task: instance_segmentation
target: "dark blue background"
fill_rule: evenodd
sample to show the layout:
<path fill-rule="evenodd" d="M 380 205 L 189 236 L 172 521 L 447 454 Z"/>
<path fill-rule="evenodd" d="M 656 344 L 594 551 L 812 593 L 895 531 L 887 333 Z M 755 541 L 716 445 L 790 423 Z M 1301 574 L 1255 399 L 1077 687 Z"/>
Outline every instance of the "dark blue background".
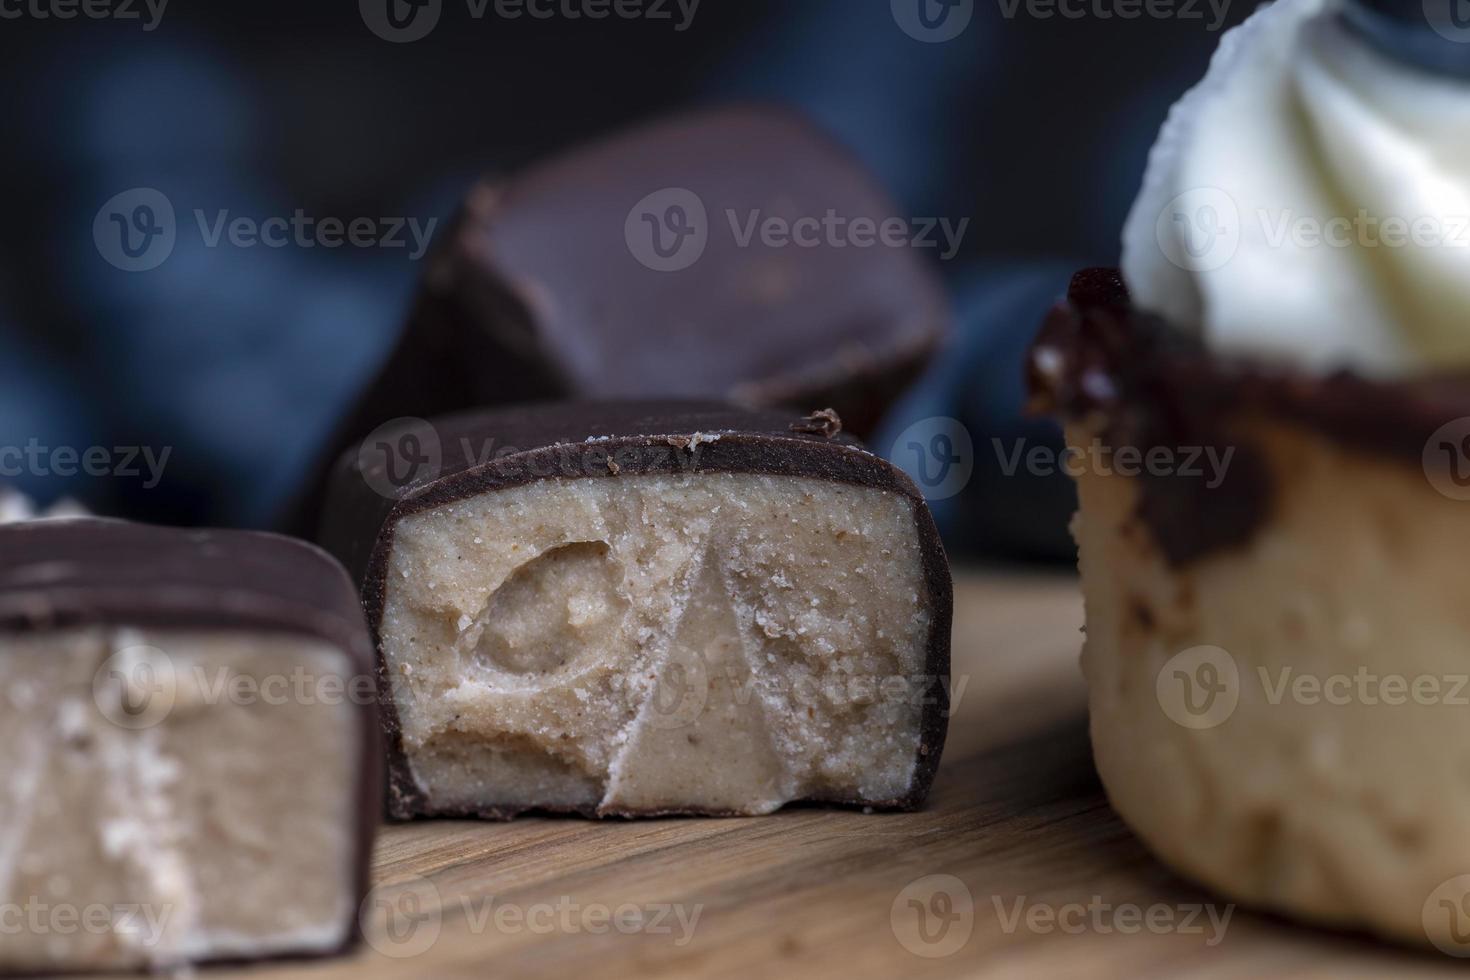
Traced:
<path fill-rule="evenodd" d="M 551 151 L 664 110 L 755 97 L 798 105 L 861 154 L 911 215 L 972 219 L 961 256 L 945 264 L 965 333 L 889 426 L 934 414 L 960 417 L 975 437 L 976 477 L 966 494 L 937 506 L 955 548 L 1014 555 L 1061 556 L 1068 491 L 1063 480 L 1006 479 L 998 472 L 992 438 L 1055 438 L 1049 425 L 1020 421 L 1019 352 L 1075 266 L 1116 262 L 1118 232 L 1139 180 L 1147 148 L 1169 104 L 1200 75 L 1219 37 L 1200 19 L 1005 16 L 1001 0 L 977 0 L 973 23 L 955 41 L 921 44 L 898 29 L 887 0 L 703 0 L 690 30 L 680 33 L 668 21 L 471 20 L 461 0 L 448 0 L 437 30 L 416 44 L 392 45 L 369 33 L 354 3 L 212 3 L 172 0 L 155 31 L 128 20 L 0 18 L 0 123 L 5 216 L 0 233 L 0 445 L 174 447 L 164 483 L 149 491 L 136 479 L 26 475 L 9 481 L 44 501 L 71 494 L 102 512 L 163 522 L 263 525 L 288 493 L 333 420 L 381 359 L 404 314 L 419 268 L 398 249 L 207 248 L 191 228 L 193 208 L 247 215 L 447 217 L 475 175 L 520 167 Z M 181 232 L 173 255 L 155 270 L 128 274 L 106 263 L 92 242 L 92 220 L 109 197 L 137 186 L 161 189 L 178 209 Z M 1250 11 L 1232 5 L 1230 25 Z"/>

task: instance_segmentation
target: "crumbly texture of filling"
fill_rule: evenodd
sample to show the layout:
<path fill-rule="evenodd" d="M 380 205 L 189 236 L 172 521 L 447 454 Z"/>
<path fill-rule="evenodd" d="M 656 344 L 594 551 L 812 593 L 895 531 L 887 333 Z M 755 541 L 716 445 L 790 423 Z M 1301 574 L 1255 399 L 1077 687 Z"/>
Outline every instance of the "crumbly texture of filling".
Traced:
<path fill-rule="evenodd" d="M 930 622 L 913 504 L 897 494 L 817 480 L 740 473 L 546 481 L 481 495 L 408 517 L 396 527 L 380 635 L 412 774 L 433 810 L 475 812 L 543 807 L 614 813 L 698 812 L 765 813 L 797 799 L 887 803 L 904 797 L 914 778 L 925 699 L 934 698 L 940 680 L 924 677 Z"/>
<path fill-rule="evenodd" d="M 292 636 L 90 628 L 0 637 L 0 907 L 10 917 L 0 949 L 0 972 L 167 968 L 204 960 L 332 951 L 344 943 L 354 909 L 361 732 L 347 656 L 328 645 Z"/>

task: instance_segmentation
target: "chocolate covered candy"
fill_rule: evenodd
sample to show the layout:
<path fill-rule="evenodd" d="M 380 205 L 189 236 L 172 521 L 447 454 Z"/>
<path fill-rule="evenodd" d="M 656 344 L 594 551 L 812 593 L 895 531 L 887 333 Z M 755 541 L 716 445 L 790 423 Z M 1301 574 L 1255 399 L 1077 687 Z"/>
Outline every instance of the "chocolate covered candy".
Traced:
<path fill-rule="evenodd" d="M 836 416 L 754 412 L 705 403 L 557 403 L 456 417 L 389 434 L 344 458 L 333 481 L 325 540 L 359 577 L 393 711 L 389 717 L 390 815 L 506 817 L 531 809 L 614 815 L 766 813 L 796 799 L 906 809 L 922 803 L 932 780 L 945 735 L 952 593 L 945 555 L 921 496 L 901 471 L 839 434 Z"/>
<path fill-rule="evenodd" d="M 381 804 L 381 753 L 371 647 L 355 592 L 340 566 L 312 545 L 273 536 L 242 532 L 194 532 L 88 519 L 17 524 L 0 528 L 0 915 L 0 973 L 165 969 L 211 961 L 328 954 L 350 946 L 367 880 L 367 862 Z"/>
<path fill-rule="evenodd" d="M 727 397 L 744 404 L 812 409 L 832 404 L 855 432 L 867 432 L 890 401 L 915 378 L 947 332 L 949 312 L 939 279 L 920 250 L 852 234 L 854 222 L 890 223 L 901 214 L 856 160 L 800 118 L 778 110 L 730 109 L 672 118 L 566 154 L 509 180 L 485 180 L 472 191 L 428 263 L 417 307 L 399 348 L 368 398 L 360 436 L 390 417 L 430 415 L 545 397 Z M 768 228 L 792 229 L 791 236 L 769 234 Z"/>
<path fill-rule="evenodd" d="M 903 216 L 857 160 L 801 118 L 776 109 L 734 108 L 673 117 L 565 154 L 510 179 L 487 179 L 475 187 L 427 260 L 421 291 L 400 342 L 333 439 L 331 458 L 391 418 L 424 417 L 546 398 L 716 397 L 755 407 L 788 406 L 804 412 L 831 405 L 857 434 L 869 434 L 884 411 L 921 371 L 948 334 L 951 311 L 931 258 L 893 231 Z M 292 520 L 305 533 L 315 533 L 318 503 L 311 499 Z"/>

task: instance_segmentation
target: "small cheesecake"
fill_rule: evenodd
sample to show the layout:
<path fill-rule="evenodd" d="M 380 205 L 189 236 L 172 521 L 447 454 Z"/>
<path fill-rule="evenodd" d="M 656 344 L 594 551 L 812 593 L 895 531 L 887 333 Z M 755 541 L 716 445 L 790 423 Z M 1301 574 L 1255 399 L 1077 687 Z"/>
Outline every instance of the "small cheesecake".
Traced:
<path fill-rule="evenodd" d="M 1067 301 L 1053 310 L 1029 357 L 1034 408 L 1062 419 L 1077 466 L 1080 507 L 1074 526 L 1086 603 L 1085 668 L 1097 765 L 1115 809 L 1163 859 L 1229 897 L 1323 924 L 1372 930 L 1405 941 L 1461 948 L 1437 902 L 1463 899 L 1470 860 L 1470 615 L 1467 611 L 1470 510 L 1465 436 L 1470 436 L 1470 376 L 1381 382 L 1345 373 L 1315 377 L 1207 351 L 1196 338 L 1134 308 L 1117 273 L 1095 270 L 1077 275 Z"/>

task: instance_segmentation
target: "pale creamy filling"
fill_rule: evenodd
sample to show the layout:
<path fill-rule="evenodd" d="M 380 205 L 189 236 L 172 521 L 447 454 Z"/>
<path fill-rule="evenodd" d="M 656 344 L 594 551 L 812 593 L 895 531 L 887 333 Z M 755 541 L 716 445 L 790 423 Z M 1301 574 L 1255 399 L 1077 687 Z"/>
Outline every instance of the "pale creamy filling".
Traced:
<path fill-rule="evenodd" d="M 381 637 L 412 773 L 434 808 L 553 807 L 645 812 L 687 809 L 758 814 L 800 797 L 885 801 L 903 798 L 913 781 L 925 698 L 933 698 L 941 680 L 924 676 L 930 620 L 912 502 L 895 494 L 816 480 L 734 474 L 547 481 L 482 495 L 409 517 L 395 527 Z"/>
<path fill-rule="evenodd" d="M 0 954 L 0 968 L 31 970 L 167 968 L 205 959 L 330 951 L 345 942 L 355 903 L 361 733 L 346 657 L 326 644 L 288 636 L 91 628 L 0 636 Z"/>

